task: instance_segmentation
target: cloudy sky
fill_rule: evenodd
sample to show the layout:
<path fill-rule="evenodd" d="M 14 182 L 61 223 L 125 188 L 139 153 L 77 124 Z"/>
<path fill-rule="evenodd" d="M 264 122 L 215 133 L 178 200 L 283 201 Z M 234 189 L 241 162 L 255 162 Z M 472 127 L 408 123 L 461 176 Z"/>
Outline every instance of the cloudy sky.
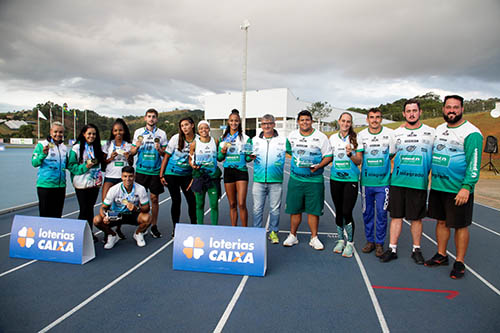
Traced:
<path fill-rule="evenodd" d="M 500 0 L 415 1 L 411 0 L 269 1 L 210 0 L 56 1 L 0 0 L 0 112 L 29 108 L 48 100 L 82 109 L 88 108 L 107 115 L 143 114 L 150 106 L 162 111 L 178 108 L 203 108 L 205 95 L 241 90 L 244 38 L 244 33 L 239 27 L 245 18 L 250 21 L 248 55 L 248 89 L 289 88 L 300 99 L 313 102 L 320 100 L 339 108 L 375 106 L 404 97 L 411 97 L 431 91 L 441 95 L 452 92 L 462 94 L 466 99 L 500 97 Z"/>

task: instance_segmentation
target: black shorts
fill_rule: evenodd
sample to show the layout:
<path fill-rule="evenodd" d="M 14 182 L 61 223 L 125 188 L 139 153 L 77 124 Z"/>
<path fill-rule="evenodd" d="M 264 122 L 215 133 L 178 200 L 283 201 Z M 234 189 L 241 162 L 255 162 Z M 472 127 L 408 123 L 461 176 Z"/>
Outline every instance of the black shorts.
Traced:
<path fill-rule="evenodd" d="M 224 179 L 224 183 L 233 183 L 237 181 L 247 181 L 249 180 L 248 171 L 242 171 L 238 169 L 234 168 L 224 168 L 224 173 L 223 177 Z"/>
<path fill-rule="evenodd" d="M 427 191 L 418 189 L 395 186 L 390 186 L 389 197 L 389 203 L 388 210 L 390 213 L 391 218 L 405 218 L 410 221 L 419 220 L 426 216 L 426 211 Z"/>
<path fill-rule="evenodd" d="M 109 221 L 111 222 L 107 225 L 110 227 L 114 227 L 120 225 L 126 224 L 131 225 L 138 226 L 139 224 L 137 220 L 138 220 L 139 213 L 137 212 L 133 212 L 135 213 L 127 214 L 121 214 L 122 218 L 121 220 L 113 221 Z"/>
<path fill-rule="evenodd" d="M 164 187 L 161 182 L 159 175 L 149 175 L 140 173 L 136 173 L 135 181 L 139 184 L 143 186 L 153 194 L 158 195 L 165 192 Z"/>
<path fill-rule="evenodd" d="M 108 182 L 112 184 L 113 185 L 115 185 L 121 182 L 123 180 L 120 178 L 111 178 L 106 177 L 105 176 L 104 183 Z"/>
<path fill-rule="evenodd" d="M 456 193 L 451 193 L 434 190 L 431 190 L 429 197 L 428 216 L 435 219 L 446 221 L 446 227 L 451 228 L 462 228 L 471 225 L 472 221 L 474 196 L 471 192 L 467 203 L 461 206 L 456 206 L 455 201 Z"/>

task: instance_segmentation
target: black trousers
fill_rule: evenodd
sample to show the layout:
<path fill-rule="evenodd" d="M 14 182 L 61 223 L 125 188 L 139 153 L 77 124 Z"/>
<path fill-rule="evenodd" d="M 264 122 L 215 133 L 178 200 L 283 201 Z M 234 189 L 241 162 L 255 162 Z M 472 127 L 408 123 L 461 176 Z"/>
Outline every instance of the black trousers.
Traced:
<path fill-rule="evenodd" d="M 54 188 L 49 188 L 37 187 L 37 193 L 39 201 L 39 217 L 48 217 L 61 218 L 64 205 L 66 187 Z"/>
<path fill-rule="evenodd" d="M 89 223 L 90 229 L 92 232 L 94 213 L 94 206 L 98 197 L 100 188 L 98 187 L 92 187 L 94 188 L 82 189 L 75 189 L 76 194 L 78 201 L 80 209 L 79 216 L 78 214 L 78 219 L 85 220 Z"/>
<path fill-rule="evenodd" d="M 165 179 L 167 182 L 167 187 L 169 191 L 171 198 L 172 202 L 171 209 L 171 218 L 175 229 L 175 224 L 179 222 L 180 217 L 181 213 L 181 196 L 180 192 L 182 191 L 186 199 L 188 207 L 188 212 L 191 224 L 196 224 L 196 203 L 195 196 L 191 189 L 186 190 L 192 180 L 192 176 L 181 176 L 165 175 Z"/>
<path fill-rule="evenodd" d="M 354 222 L 352 213 L 357 200 L 358 192 L 358 182 L 343 182 L 332 180 L 330 180 L 330 189 L 333 202 L 335 206 L 336 212 L 336 223 L 339 227 L 343 227 L 345 220 L 345 225 L 352 223 L 354 231 Z"/>

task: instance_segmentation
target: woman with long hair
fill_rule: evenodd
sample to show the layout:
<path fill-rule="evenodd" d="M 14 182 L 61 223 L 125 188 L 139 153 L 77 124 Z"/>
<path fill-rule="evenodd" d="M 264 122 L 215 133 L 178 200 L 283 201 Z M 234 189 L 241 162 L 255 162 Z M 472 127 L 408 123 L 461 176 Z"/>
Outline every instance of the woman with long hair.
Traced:
<path fill-rule="evenodd" d="M 190 146 L 194 141 L 195 137 L 194 128 L 194 120 L 190 117 L 185 117 L 180 120 L 178 124 L 178 133 L 173 136 L 170 140 L 165 151 L 165 155 L 162 161 L 160 172 L 161 183 L 168 188 L 172 200 L 171 211 L 171 215 L 173 226 L 172 237 L 174 234 L 176 224 L 179 222 L 181 213 L 181 189 L 185 197 L 188 205 L 188 211 L 191 224 L 196 224 L 196 204 L 194 194 L 189 187 L 192 180 L 192 169 L 189 163 L 189 156 Z"/>
<path fill-rule="evenodd" d="M 354 249 L 353 244 L 353 239 L 355 227 L 354 221 L 352 213 L 358 196 L 359 179 L 360 173 L 358 166 L 362 161 L 356 156 L 355 151 L 357 147 L 357 136 L 353 129 L 353 119 L 351 113 L 345 112 L 340 115 L 338 122 L 340 127 L 339 132 L 334 134 L 330 137 L 330 143 L 332 147 L 333 155 L 330 182 L 330 190 L 336 211 L 336 221 L 338 236 L 338 241 L 333 251 L 335 253 L 340 253 L 345 257 L 352 257 Z M 347 234 L 347 244 L 344 236 L 344 229 Z"/>
<path fill-rule="evenodd" d="M 100 187 L 103 181 L 101 168 L 105 168 L 105 160 L 101 145 L 101 142 L 98 128 L 92 124 L 88 124 L 83 127 L 79 134 L 76 142 L 69 154 L 68 166 L 80 208 L 78 219 L 86 220 L 89 224 L 91 232 L 93 226 L 94 208 L 99 192 Z M 97 237 L 93 235 L 94 241 L 97 241 Z"/>
<path fill-rule="evenodd" d="M 109 138 L 103 149 L 104 157 L 106 165 L 104 182 L 102 188 L 102 200 L 104 201 L 109 190 L 112 186 L 122 182 L 121 178 L 122 168 L 130 164 L 129 160 L 131 147 L 131 137 L 129 128 L 123 119 L 119 118 L 113 122 Z M 121 231 L 120 225 L 117 225 L 116 231 L 121 240 L 126 238 Z"/>
<path fill-rule="evenodd" d="M 246 200 L 248 184 L 248 172 L 246 164 L 250 159 L 249 137 L 243 132 L 239 110 L 233 109 L 228 119 L 228 124 L 219 144 L 218 161 L 224 161 L 224 184 L 229 204 L 231 225 L 236 227 L 238 218 L 238 207 L 239 209 L 242 226 L 246 227 L 248 222 L 248 214 L 246 204 Z"/>
<path fill-rule="evenodd" d="M 218 225 L 218 200 L 220 196 L 220 178 L 222 173 L 217 165 L 217 140 L 210 136 L 210 127 L 207 121 L 203 120 L 198 123 L 198 131 L 199 135 L 191 145 L 190 149 L 189 162 L 193 170 L 193 182 L 191 188 L 195 194 L 196 202 L 196 208 L 197 224 L 204 224 L 204 213 L 205 195 L 208 194 L 210 209 L 210 217 L 212 225 Z"/>

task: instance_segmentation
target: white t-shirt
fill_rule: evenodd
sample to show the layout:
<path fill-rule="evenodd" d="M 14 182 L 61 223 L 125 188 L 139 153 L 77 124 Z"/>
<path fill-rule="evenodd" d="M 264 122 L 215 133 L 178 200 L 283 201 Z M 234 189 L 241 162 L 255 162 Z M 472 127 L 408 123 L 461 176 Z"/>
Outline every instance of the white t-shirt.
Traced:
<path fill-rule="evenodd" d="M 149 203 L 149 197 L 147 193 L 145 188 L 141 185 L 134 182 L 132 191 L 128 194 L 122 182 L 120 182 L 110 188 L 103 202 L 106 206 L 111 206 L 111 211 L 115 212 L 124 213 L 133 213 L 127 209 L 126 204 L 127 202 L 131 202 L 136 206 L 144 205 Z"/>
<path fill-rule="evenodd" d="M 126 152 L 130 152 L 132 145 L 127 142 L 122 142 L 122 146 L 116 146 L 114 141 L 106 143 L 103 148 L 103 152 L 107 155 L 108 160 L 114 151 L 118 151 L 118 155 L 114 159 L 114 160 L 107 164 L 105 172 L 105 177 L 110 178 L 121 178 L 121 171 L 123 167 L 128 165 L 127 158 L 122 154 Z"/>

